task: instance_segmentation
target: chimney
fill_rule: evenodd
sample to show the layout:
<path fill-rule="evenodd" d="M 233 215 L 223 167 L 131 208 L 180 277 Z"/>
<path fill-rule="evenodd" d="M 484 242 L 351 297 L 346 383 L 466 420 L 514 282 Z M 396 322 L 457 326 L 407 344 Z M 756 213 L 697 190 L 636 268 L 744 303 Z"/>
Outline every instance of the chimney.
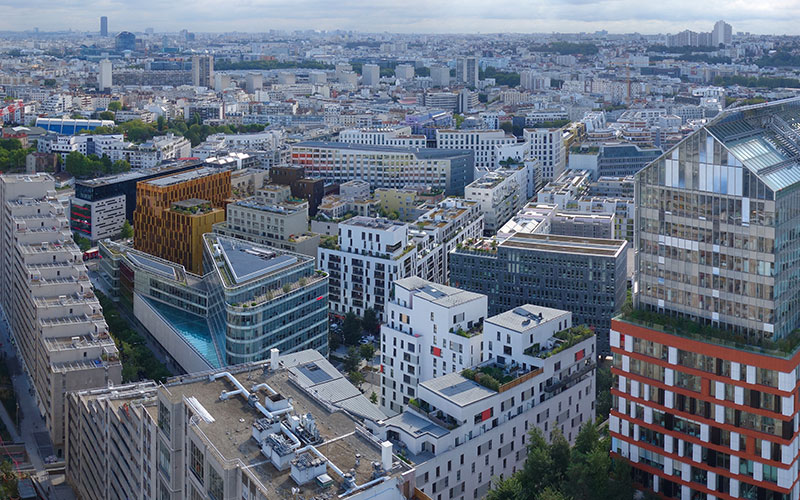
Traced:
<path fill-rule="evenodd" d="M 381 456 L 382 468 L 388 473 L 392 468 L 392 451 L 393 447 L 392 443 L 388 441 L 381 442 Z"/>
<path fill-rule="evenodd" d="M 275 348 L 271 348 L 273 349 L 270 349 L 270 368 L 273 370 L 277 370 L 278 367 L 279 349 Z"/>

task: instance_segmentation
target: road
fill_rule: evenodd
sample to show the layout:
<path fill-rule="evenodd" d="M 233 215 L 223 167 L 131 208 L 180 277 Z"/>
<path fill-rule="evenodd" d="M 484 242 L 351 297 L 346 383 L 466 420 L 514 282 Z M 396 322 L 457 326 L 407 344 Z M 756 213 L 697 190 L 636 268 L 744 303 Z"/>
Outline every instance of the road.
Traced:
<path fill-rule="evenodd" d="M 176 375 L 185 373 L 184 371 L 146 329 L 122 307 L 117 305 L 117 310 L 122 317 L 126 320 L 132 328 L 143 337 L 148 348 L 153 355 L 170 371 L 172 375 Z M 96 271 L 90 270 L 88 273 L 94 289 L 100 292 L 110 299 L 112 298 L 112 294 L 107 288 L 105 283 Z"/>
<path fill-rule="evenodd" d="M 15 345 L 11 340 L 9 324 L 1 307 L 0 310 L 0 341 L 2 345 L 0 352 L 4 362 L 8 362 L 21 414 L 20 429 L 14 427 L 12 418 L 6 411 L 4 406 L 0 405 L 0 416 L 16 441 L 24 443 L 29 459 L 35 471 L 34 478 L 48 494 L 47 498 L 55 500 L 74 500 L 75 496 L 71 489 L 64 483 L 64 474 L 50 475 L 45 469 L 45 462 L 53 453 L 53 449 L 45 423 L 44 419 L 40 412 L 33 393 L 33 385 L 31 379 L 24 370 Z"/>

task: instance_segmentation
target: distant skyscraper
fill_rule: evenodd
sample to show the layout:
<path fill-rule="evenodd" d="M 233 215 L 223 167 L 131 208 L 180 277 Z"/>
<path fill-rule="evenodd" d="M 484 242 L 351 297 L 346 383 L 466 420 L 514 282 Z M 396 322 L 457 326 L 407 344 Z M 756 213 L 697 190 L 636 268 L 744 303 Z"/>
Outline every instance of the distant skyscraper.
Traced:
<path fill-rule="evenodd" d="M 364 86 L 374 87 L 379 84 L 380 76 L 380 67 L 375 64 L 364 64 L 362 67 L 362 82 Z"/>
<path fill-rule="evenodd" d="M 103 38 L 108 36 L 108 19 L 105 15 L 100 18 L 100 34 Z"/>
<path fill-rule="evenodd" d="M 113 82 L 112 75 L 112 66 L 111 61 L 107 59 L 103 59 L 99 64 L 98 85 L 98 90 L 103 91 L 108 89 L 112 86 Z"/>
<path fill-rule="evenodd" d="M 212 55 L 195 55 L 192 59 L 192 71 L 193 85 L 211 88 L 214 82 L 214 61 Z"/>
<path fill-rule="evenodd" d="M 461 57 L 457 59 L 456 76 L 457 81 L 471 87 L 477 87 L 479 79 L 479 72 L 478 57 Z"/>
<path fill-rule="evenodd" d="M 450 69 L 446 66 L 438 65 L 434 65 L 430 67 L 430 75 L 433 87 L 448 87 L 450 82 Z"/>
<path fill-rule="evenodd" d="M 721 44 L 726 45 L 730 45 L 732 41 L 732 26 L 728 24 L 722 20 L 715 22 L 714 28 L 712 34 L 712 42 L 713 46 L 717 47 Z"/>

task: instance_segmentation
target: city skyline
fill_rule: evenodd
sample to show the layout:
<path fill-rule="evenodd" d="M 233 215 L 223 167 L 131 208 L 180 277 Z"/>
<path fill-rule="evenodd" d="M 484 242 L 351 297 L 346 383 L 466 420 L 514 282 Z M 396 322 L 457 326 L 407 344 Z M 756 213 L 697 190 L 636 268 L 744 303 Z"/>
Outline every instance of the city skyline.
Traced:
<path fill-rule="evenodd" d="M 555 4 L 537 0 L 520 3 L 504 0 L 487 5 L 476 2 L 441 2 L 433 5 L 415 0 L 400 6 L 385 2 L 376 2 L 368 6 L 358 1 L 337 2 L 335 10 L 324 2 L 309 0 L 288 5 L 268 0 L 256 0 L 245 5 L 227 1 L 222 9 L 219 2 L 201 1 L 192 4 L 191 9 L 179 2 L 166 6 L 158 4 L 149 9 L 146 2 L 130 6 L 123 2 L 81 1 L 83 8 L 47 5 L 46 9 L 39 9 L 36 2 L 6 6 L 0 32 L 38 29 L 42 31 L 99 31 L 98 16 L 108 16 L 110 33 L 122 31 L 142 31 L 150 27 L 161 32 L 176 32 L 183 29 L 199 32 L 263 32 L 271 29 L 290 30 L 340 30 L 368 32 L 451 34 L 489 33 L 576 33 L 603 30 L 614 33 L 666 34 L 685 30 L 706 30 L 722 17 L 734 26 L 734 32 L 797 35 L 800 30 L 792 20 L 800 15 L 800 5 L 783 0 L 758 3 L 714 1 L 702 4 L 685 1 L 645 5 L 631 0 L 590 2 L 586 0 L 565 0 Z"/>

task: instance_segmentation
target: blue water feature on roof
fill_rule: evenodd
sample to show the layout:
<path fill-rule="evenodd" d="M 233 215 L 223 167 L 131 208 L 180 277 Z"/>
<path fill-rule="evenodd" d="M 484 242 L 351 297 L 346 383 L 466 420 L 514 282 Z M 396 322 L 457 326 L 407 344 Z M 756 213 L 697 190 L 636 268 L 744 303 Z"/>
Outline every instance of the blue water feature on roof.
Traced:
<path fill-rule="evenodd" d="M 148 304 L 162 316 L 184 340 L 188 343 L 214 368 L 220 368 L 224 365 L 219 358 L 217 349 L 214 344 L 207 322 L 204 318 L 186 312 L 160 302 L 145 297 Z"/>

